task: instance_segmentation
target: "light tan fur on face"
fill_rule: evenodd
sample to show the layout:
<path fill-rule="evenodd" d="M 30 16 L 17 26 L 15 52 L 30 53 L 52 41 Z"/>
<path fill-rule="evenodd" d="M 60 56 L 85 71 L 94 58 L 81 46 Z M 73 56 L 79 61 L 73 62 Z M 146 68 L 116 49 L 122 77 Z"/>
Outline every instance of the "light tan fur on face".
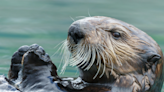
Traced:
<path fill-rule="evenodd" d="M 74 42 L 68 37 L 66 41 L 62 44 L 64 52 L 63 57 L 64 65 L 62 69 L 62 72 L 64 72 L 66 66 L 69 64 L 72 66 L 82 67 L 85 70 L 89 70 L 93 64 L 97 64 L 97 72 L 93 78 L 93 79 L 97 77 L 98 75 L 101 79 L 105 72 L 107 77 L 109 73 L 106 73 L 106 71 L 106 70 L 111 69 L 118 73 L 122 74 L 130 72 L 136 71 L 136 69 L 134 69 L 133 65 L 137 64 L 137 60 L 142 59 L 138 55 L 138 53 L 142 53 L 145 52 L 141 50 L 139 46 L 143 44 L 147 44 L 147 43 L 141 40 L 139 40 L 137 36 L 133 35 L 131 31 L 126 27 L 120 23 L 109 18 L 110 19 L 104 18 L 93 18 L 80 20 L 76 22 L 79 22 L 81 29 L 83 29 L 85 33 L 85 38 L 82 39 L 78 44 L 74 44 Z M 114 39 L 111 33 L 112 30 L 121 34 L 121 38 L 117 39 L 118 40 Z M 90 61 L 89 65 L 86 63 Z M 68 53 L 69 50 L 72 53 Z"/>

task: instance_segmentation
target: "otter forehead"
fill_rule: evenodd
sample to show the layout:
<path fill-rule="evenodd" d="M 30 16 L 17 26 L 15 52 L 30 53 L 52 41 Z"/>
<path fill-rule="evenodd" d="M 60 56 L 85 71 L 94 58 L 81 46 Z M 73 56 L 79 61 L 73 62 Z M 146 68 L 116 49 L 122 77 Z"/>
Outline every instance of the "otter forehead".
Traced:
<path fill-rule="evenodd" d="M 109 31 L 113 29 L 116 29 L 124 31 L 129 32 L 129 31 L 133 33 L 133 29 L 131 29 L 129 24 L 126 23 L 119 20 L 108 17 L 98 16 L 94 16 L 96 17 L 87 17 L 83 19 L 78 20 L 72 23 L 70 27 L 78 27 L 78 30 L 85 31 L 93 31 L 97 30 L 96 31 L 98 30 Z"/>
<path fill-rule="evenodd" d="M 70 28 L 73 27 L 77 27 L 77 30 L 80 30 L 81 33 L 84 32 L 86 36 L 86 34 L 95 33 L 92 31 L 100 31 L 100 30 L 105 32 L 106 31 L 108 32 L 114 29 L 117 30 L 121 30 L 122 32 L 126 32 L 130 33 L 128 34 L 132 36 L 135 35 L 139 39 L 149 43 L 154 47 L 158 46 L 157 45 L 157 43 L 149 36 L 144 32 L 134 26 L 127 23 L 113 18 L 101 16 L 97 16 L 93 17 L 87 17 L 83 19 L 78 20 L 72 23 L 70 27 Z"/>
<path fill-rule="evenodd" d="M 100 39 L 105 39 L 107 36 L 107 34 L 110 38 L 111 36 L 111 32 L 116 32 L 125 37 L 128 33 L 128 36 L 132 36 L 134 33 L 133 34 L 132 29 L 129 28 L 129 24 L 126 23 L 119 20 L 108 17 L 98 16 L 94 16 L 96 17 L 87 17 L 83 19 L 78 20 L 72 23 L 69 29 L 68 34 L 68 40 L 69 40 L 73 39 L 71 42 L 74 40 L 75 44 L 76 44 L 81 40 L 83 39 L 84 40 L 89 43 L 90 43 L 94 44 L 99 43 L 103 41 Z M 104 38 L 101 36 L 105 36 Z"/>
<path fill-rule="evenodd" d="M 106 23 L 104 22 L 109 23 L 120 23 L 123 21 L 118 20 L 108 17 L 98 16 L 94 16 L 96 17 L 87 17 L 83 19 L 78 20 L 73 23 L 76 23 L 77 22 L 85 24 L 86 23 L 90 22 L 91 24 L 95 24 L 96 25 L 97 24 L 98 25 L 102 23 Z"/>

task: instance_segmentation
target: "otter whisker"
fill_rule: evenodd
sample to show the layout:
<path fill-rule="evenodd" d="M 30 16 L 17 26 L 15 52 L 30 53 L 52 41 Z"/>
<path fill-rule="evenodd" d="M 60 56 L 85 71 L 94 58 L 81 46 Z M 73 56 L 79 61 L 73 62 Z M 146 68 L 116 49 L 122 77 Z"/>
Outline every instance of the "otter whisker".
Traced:
<path fill-rule="evenodd" d="M 112 47 L 112 43 L 109 41 L 103 43 L 106 45 L 100 44 L 98 45 L 101 45 L 102 48 L 104 48 L 104 51 L 108 51 L 111 56 L 111 58 L 112 56 L 115 62 L 116 58 L 116 54 L 114 52 L 114 48 Z M 108 37 L 107 39 L 109 39 Z M 106 49 L 108 50 L 105 50 Z"/>
<path fill-rule="evenodd" d="M 94 50 L 96 50 L 97 56 L 97 64 L 95 65 L 98 65 L 98 69 L 96 73 L 93 78 L 94 80 L 96 78 L 99 73 L 101 66 L 101 60 L 99 52 L 97 48 Z"/>
<path fill-rule="evenodd" d="M 75 58 L 70 59 L 72 60 L 72 64 L 73 66 L 77 65 L 83 61 L 86 55 L 85 54 L 81 56 L 77 55 L 73 57 Z"/>
<path fill-rule="evenodd" d="M 67 47 L 68 43 L 67 45 L 68 41 L 67 43 L 66 41 L 63 47 L 63 51 L 64 50 L 62 58 L 62 62 L 64 62 L 64 64 L 61 70 L 61 74 L 63 74 L 65 72 L 66 66 L 68 66 L 70 55 L 70 53 Z"/>
<path fill-rule="evenodd" d="M 85 64 L 81 67 L 83 68 L 86 67 L 88 63 L 87 63 L 91 58 L 91 52 L 92 54 L 91 46 L 89 45 L 87 54 L 88 54 L 86 57 L 84 62 L 81 63 Z"/>
<path fill-rule="evenodd" d="M 64 63 L 65 67 L 66 66 L 68 65 L 65 65 L 67 61 L 65 61 L 68 56 L 63 56 L 66 55 L 66 49 L 63 53 L 63 55 L 61 59 L 61 62 L 59 66 L 60 68 L 61 63 L 65 62 Z M 63 66 L 61 71 L 64 71 L 64 66 Z"/>
<path fill-rule="evenodd" d="M 89 64 L 86 68 L 86 69 L 83 70 L 89 70 L 90 68 L 93 64 L 95 60 L 96 56 L 95 47 L 92 45 L 91 49 L 92 47 L 92 58 Z"/>
<path fill-rule="evenodd" d="M 100 78 L 104 75 L 106 67 L 105 64 L 106 64 L 104 56 L 102 56 L 104 64 L 102 65 L 104 65 L 102 74 L 98 77 Z M 100 54 L 102 54 L 101 52 Z"/>
<path fill-rule="evenodd" d="M 111 54 L 111 53 L 106 52 L 106 50 L 103 47 L 106 47 L 107 48 L 107 51 L 111 51 L 107 47 L 101 44 L 101 45 L 100 44 L 98 49 L 100 49 L 99 51 L 101 51 L 105 53 L 107 57 L 106 57 L 107 58 L 107 61 L 109 61 L 109 62 L 105 62 L 108 63 L 106 66 L 106 67 L 111 68 L 111 73 L 110 74 L 112 73 L 113 70 L 113 62 L 111 58 L 112 58 L 112 55 L 108 55 Z M 111 64 L 111 67 L 110 67 Z M 103 46 L 103 47 L 102 46 Z"/>
<path fill-rule="evenodd" d="M 86 16 L 78 16 L 75 18 L 86 18 Z"/>
<path fill-rule="evenodd" d="M 112 69 L 110 74 L 112 74 L 113 70 L 113 62 L 111 60 L 111 64 L 112 68 L 110 69 Z"/>
<path fill-rule="evenodd" d="M 60 56 L 61 54 L 61 53 L 65 51 L 63 51 L 65 47 L 66 48 L 68 47 L 66 46 L 67 40 L 63 40 L 65 41 L 61 41 L 63 42 L 61 46 L 60 46 L 58 50 L 54 55 L 60 50 L 61 50 Z M 59 69 L 60 68 L 63 60 L 61 58 L 61 61 L 59 65 Z M 64 58 L 63 55 L 62 58 Z"/>
<path fill-rule="evenodd" d="M 77 55 L 81 56 L 83 53 L 83 49 L 82 51 L 83 48 L 80 46 L 77 48 L 82 48 L 82 49 L 74 49 L 73 53 L 72 51 L 72 56 L 73 58 L 77 56 Z"/>
<path fill-rule="evenodd" d="M 81 61 L 82 61 L 84 57 L 85 52 L 84 51 L 85 45 L 83 46 L 77 47 L 80 49 L 75 50 L 72 54 L 72 56 L 70 64 L 71 65 L 73 66 L 78 64 L 80 60 Z"/>
<path fill-rule="evenodd" d="M 106 63 L 108 63 L 109 67 L 111 63 L 112 69 L 111 69 L 113 72 L 113 63 L 111 58 L 111 54 L 110 56 L 109 53 L 106 52 L 104 48 L 100 48 L 102 51 L 103 52 L 105 53 L 107 57 L 106 56 L 107 60 L 108 61 L 110 62 L 105 62 L 103 58 L 103 61 Z M 106 64 L 104 64 L 103 72 L 100 76 L 99 78 L 101 78 L 105 72 Z M 102 52 L 101 54 L 103 54 Z"/>
<path fill-rule="evenodd" d="M 60 54 L 62 54 L 62 51 L 63 53 L 65 49 L 69 47 L 67 47 L 68 45 L 67 39 L 62 45 L 61 52 Z"/>
<path fill-rule="evenodd" d="M 73 55 L 71 61 L 73 62 L 70 63 L 72 66 L 77 65 L 81 62 L 83 61 L 86 56 L 86 55 L 85 52 L 81 53 L 81 55 L 77 54 L 74 56 Z"/>
<path fill-rule="evenodd" d="M 88 8 L 88 14 L 90 18 L 91 16 Z"/>
<path fill-rule="evenodd" d="M 75 21 L 71 16 L 69 17 L 74 21 Z"/>
<path fill-rule="evenodd" d="M 95 48 L 97 55 L 97 61 L 96 65 L 97 65 L 99 64 L 99 60 L 100 62 L 101 60 L 98 48 L 100 47 L 96 47 L 96 50 Z"/>
<path fill-rule="evenodd" d="M 68 42 L 66 40 L 63 44 L 63 45 L 61 49 L 61 54 L 63 52 L 65 55 L 66 51 L 67 49 L 68 51 Z M 64 54 L 62 57 L 64 58 Z"/>
<path fill-rule="evenodd" d="M 63 49 L 64 45 L 67 41 L 68 40 L 63 40 L 65 41 L 61 41 L 63 42 L 61 46 L 59 48 L 53 55 L 54 55 L 58 52 L 60 51 L 58 50 L 61 50 L 60 55 L 62 54 Z"/>
<path fill-rule="evenodd" d="M 85 63 L 87 62 L 88 56 L 89 54 L 90 56 L 90 52 L 87 51 L 89 50 L 85 48 L 84 57 L 82 61 L 81 60 L 80 64 L 76 65 L 79 67 Z M 83 65 L 82 68 L 84 67 Z"/>
<path fill-rule="evenodd" d="M 82 67 L 82 68 L 86 67 L 87 63 L 88 65 L 87 61 L 89 61 L 91 57 L 91 48 L 89 44 L 87 55 L 83 63 L 84 65 Z M 85 63 L 86 64 L 84 64 L 84 63 Z"/>
<path fill-rule="evenodd" d="M 59 44 L 54 47 L 55 48 L 56 48 L 61 44 L 62 44 L 59 48 L 52 56 L 52 57 L 58 53 L 59 51 L 60 49 L 61 51 L 61 47 L 62 48 L 65 41 L 68 41 L 66 40 L 63 41 L 59 43 Z"/>
<path fill-rule="evenodd" d="M 106 58 L 109 58 L 108 61 L 111 61 L 107 63 L 113 64 L 111 57 L 112 58 L 113 57 L 111 53 L 108 52 L 107 53 L 108 50 L 109 52 L 110 51 L 107 47 L 107 49 L 107 51 L 106 50 L 105 51 L 106 47 L 105 49 L 103 47 L 102 48 L 100 44 L 99 47 L 100 51 L 104 52 L 106 54 Z"/>
<path fill-rule="evenodd" d="M 83 47 L 83 51 L 82 49 L 83 53 L 81 54 L 84 56 L 79 56 L 81 57 L 77 58 L 78 54 L 74 57 L 76 57 L 76 60 L 74 64 L 75 65 L 79 66 L 77 67 L 81 66 L 77 64 L 81 63 L 82 64 L 83 63 L 85 58 L 86 58 L 87 54 L 87 48 L 86 50 L 84 45 Z M 83 61 L 83 62 L 82 63 L 82 61 Z"/>

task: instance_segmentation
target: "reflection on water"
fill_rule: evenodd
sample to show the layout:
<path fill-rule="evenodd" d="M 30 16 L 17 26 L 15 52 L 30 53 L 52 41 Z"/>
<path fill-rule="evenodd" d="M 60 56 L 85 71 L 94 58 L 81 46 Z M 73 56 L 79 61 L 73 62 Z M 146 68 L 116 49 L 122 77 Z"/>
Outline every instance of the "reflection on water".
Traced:
<path fill-rule="evenodd" d="M 125 0 L 124 2 L 121 0 L 97 0 L 85 2 L 86 1 L 70 0 L 65 1 L 63 0 L 13 0 L 15 1 L 7 0 L 0 0 L 0 12 L 1 10 L 0 19 L 0 74 L 4 74 L 6 77 L 10 66 L 10 60 L 12 55 L 20 46 L 25 45 L 30 45 L 34 43 L 40 44 L 51 57 L 51 58 L 58 68 L 61 57 L 60 53 L 55 54 L 57 55 L 52 56 L 58 48 L 53 48 L 62 41 L 66 39 L 69 26 L 73 21 L 70 17 L 71 17 L 75 20 L 79 19 L 78 16 L 89 16 L 89 15 L 93 16 L 97 15 L 102 16 L 107 16 L 122 20 L 131 24 L 132 24 L 146 32 L 155 39 L 162 49 L 164 50 L 164 41 L 163 43 L 164 35 L 163 37 L 164 31 L 164 20 L 163 16 L 164 14 L 163 9 L 164 11 L 164 7 L 163 5 L 164 1 L 160 0 L 159 1 L 151 0 L 147 1 L 139 0 Z M 78 76 L 76 68 L 68 66 L 64 75 L 59 76 Z M 60 70 L 62 68 L 59 68 L 59 72 Z"/>

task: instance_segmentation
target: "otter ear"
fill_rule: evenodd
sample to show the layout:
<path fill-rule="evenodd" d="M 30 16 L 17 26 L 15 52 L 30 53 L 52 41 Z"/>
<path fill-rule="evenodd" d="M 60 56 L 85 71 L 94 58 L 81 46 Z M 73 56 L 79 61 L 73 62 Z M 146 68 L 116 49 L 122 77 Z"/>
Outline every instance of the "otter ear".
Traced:
<path fill-rule="evenodd" d="M 148 62 L 152 64 L 155 63 L 155 62 L 160 60 L 161 58 L 162 57 L 158 54 L 152 54 L 148 57 L 147 62 Z"/>

